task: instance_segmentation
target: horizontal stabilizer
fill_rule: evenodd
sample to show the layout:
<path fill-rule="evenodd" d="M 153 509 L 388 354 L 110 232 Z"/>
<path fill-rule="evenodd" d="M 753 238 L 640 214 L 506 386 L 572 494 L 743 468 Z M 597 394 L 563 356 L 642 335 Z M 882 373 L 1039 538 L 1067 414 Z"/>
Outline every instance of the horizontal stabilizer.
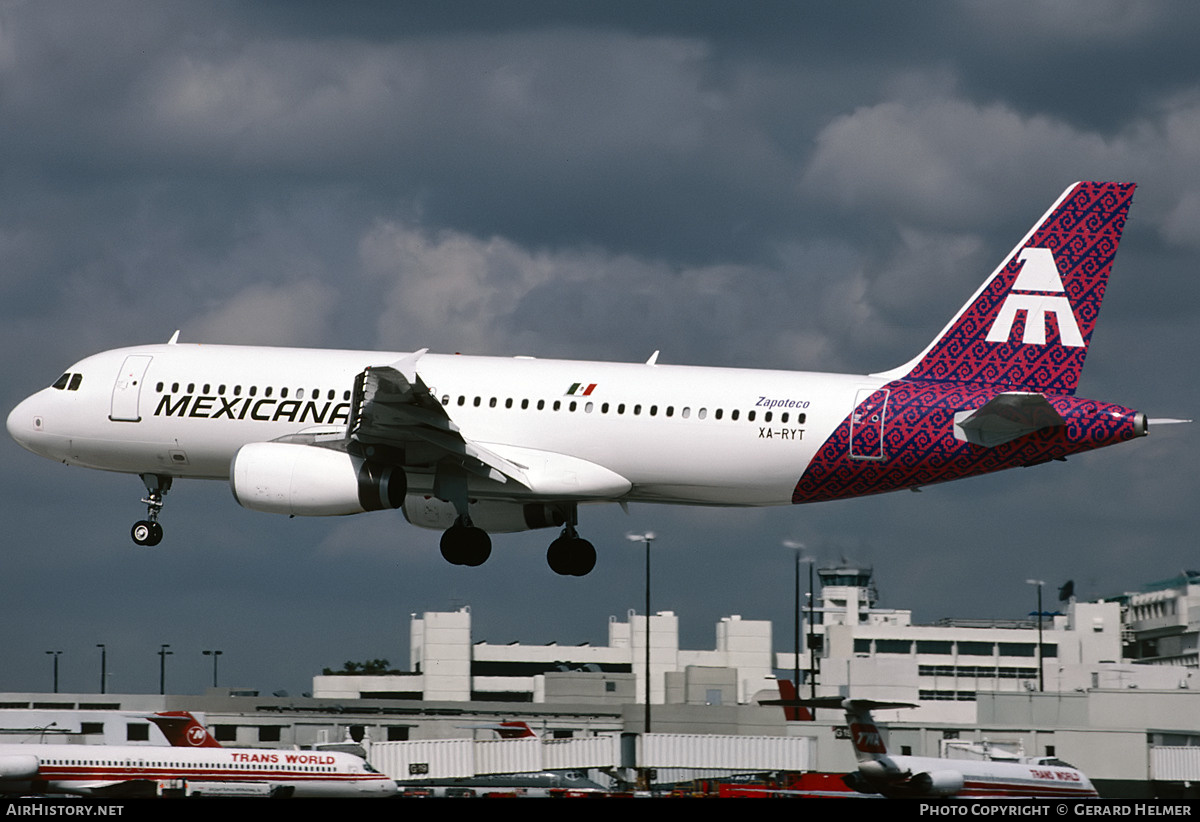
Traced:
<path fill-rule="evenodd" d="M 978 409 L 956 412 L 954 416 L 954 434 L 956 439 L 986 447 L 994 447 L 1042 429 L 1065 425 L 1064 419 L 1041 393 L 1008 392 L 997 395 Z"/>

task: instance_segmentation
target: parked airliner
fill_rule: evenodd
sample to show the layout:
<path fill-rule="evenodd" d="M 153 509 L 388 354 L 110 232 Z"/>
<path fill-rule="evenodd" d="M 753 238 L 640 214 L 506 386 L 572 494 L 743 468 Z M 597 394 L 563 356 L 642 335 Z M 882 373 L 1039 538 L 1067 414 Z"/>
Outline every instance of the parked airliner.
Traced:
<path fill-rule="evenodd" d="M 1016 758 L 1010 761 L 955 759 L 896 755 L 889 753 L 871 714 L 872 709 L 916 707 L 907 703 L 880 702 L 829 697 L 816 699 L 784 701 L 813 708 L 840 708 L 844 710 L 859 769 L 843 779 L 849 788 L 861 793 L 881 794 L 890 798 L 934 798 L 938 797 L 999 798 L 1009 797 L 1080 798 L 1097 797 L 1098 793 L 1088 777 L 1075 768 L 1052 757 Z"/>
<path fill-rule="evenodd" d="M 341 752 L 223 748 L 191 714 L 184 712 L 166 712 L 149 716 L 174 746 L 116 746 L 45 744 L 0 744 L 0 794 L 59 794 L 114 798 L 171 795 L 230 795 L 358 797 L 385 797 L 397 794 L 396 783 L 370 766 L 360 757 Z"/>
<path fill-rule="evenodd" d="M 579 505 L 597 502 L 759 506 L 834 500 L 922 486 L 1052 460 L 1146 435 L 1147 418 L 1133 409 L 1074 396 L 1135 187 L 1128 183 L 1080 182 L 1067 189 L 922 353 L 901 367 L 866 375 L 660 365 L 657 354 L 638 364 L 406 353 L 183 344 L 177 333 L 165 344 L 118 349 L 87 357 L 9 413 L 7 430 L 23 448 L 66 464 L 140 475 L 147 488 L 147 516 L 131 529 L 136 544 L 157 545 L 164 496 L 177 478 L 228 480 L 236 501 L 248 509 L 289 515 L 330 516 L 399 508 L 414 525 L 443 530 L 441 552 L 451 563 L 478 566 L 491 554 L 490 533 L 561 527 L 547 560 L 559 574 L 584 575 L 595 565 L 595 549 L 577 533 Z"/>

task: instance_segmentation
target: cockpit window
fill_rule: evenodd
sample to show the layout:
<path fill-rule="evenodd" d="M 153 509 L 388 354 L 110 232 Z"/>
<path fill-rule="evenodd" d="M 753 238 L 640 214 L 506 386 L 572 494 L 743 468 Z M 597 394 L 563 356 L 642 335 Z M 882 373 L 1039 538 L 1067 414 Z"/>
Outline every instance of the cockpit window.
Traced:
<path fill-rule="evenodd" d="M 69 373 L 65 373 L 51 386 L 56 389 L 62 390 L 67 387 L 71 374 Z"/>
<path fill-rule="evenodd" d="M 77 373 L 72 376 L 68 389 L 69 390 L 74 391 L 78 390 L 81 384 L 82 374 Z"/>

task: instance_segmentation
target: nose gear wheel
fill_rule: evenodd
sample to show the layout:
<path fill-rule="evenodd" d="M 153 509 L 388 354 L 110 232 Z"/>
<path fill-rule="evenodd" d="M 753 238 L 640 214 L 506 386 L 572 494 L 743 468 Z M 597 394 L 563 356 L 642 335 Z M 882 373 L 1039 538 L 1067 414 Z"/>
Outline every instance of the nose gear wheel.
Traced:
<path fill-rule="evenodd" d="M 136 522 L 131 529 L 132 540 L 137 544 L 143 546 L 154 546 L 160 543 L 163 537 L 163 528 L 158 522 L 158 516 L 164 506 L 164 496 L 171 489 L 172 480 L 170 476 L 144 474 L 140 476 L 147 488 L 148 494 L 140 501 L 147 505 L 147 519 Z"/>

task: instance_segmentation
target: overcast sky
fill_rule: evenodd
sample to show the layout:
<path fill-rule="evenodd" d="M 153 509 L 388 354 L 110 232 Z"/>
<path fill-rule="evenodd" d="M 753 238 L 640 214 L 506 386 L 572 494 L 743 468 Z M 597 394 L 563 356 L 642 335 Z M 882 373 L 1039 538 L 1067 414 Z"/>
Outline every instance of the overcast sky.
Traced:
<path fill-rule="evenodd" d="M 1200 326 L 1200 6 L 1139 0 L 881 3 L 544 2 L 358 3 L 7 2 L 0 2 L 0 394 L 6 411 L 91 352 L 182 336 L 181 341 L 363 348 L 639 361 L 661 348 L 660 362 L 867 373 L 895 366 L 917 354 L 1067 185 L 1081 179 L 1137 181 L 1138 190 L 1078 393 L 1168 418 L 1196 415 Z M 159 644 L 171 643 L 168 689 L 199 693 L 211 675 L 203 649 L 223 649 L 221 683 L 302 693 L 322 667 L 381 656 L 406 669 L 409 613 L 472 606 L 475 640 L 601 644 L 609 618 L 642 606 L 642 553 L 623 534 L 655 529 L 655 607 L 680 613 L 683 647 L 713 648 L 715 621 L 727 614 L 776 621 L 776 648 L 790 648 L 791 556 L 780 541 L 801 539 L 824 561 L 845 555 L 874 565 L 883 607 L 913 608 L 917 619 L 1024 616 L 1035 605 L 1030 576 L 1056 586 L 1073 577 L 1080 597 L 1111 595 L 1197 566 L 1196 426 L 1169 426 L 1135 442 L 1050 465 L 876 498 L 764 510 L 602 506 L 581 511 L 581 533 L 598 546 L 598 568 L 585 579 L 557 577 L 544 564 L 550 531 L 495 537 L 493 557 L 481 568 L 450 567 L 439 557 L 437 533 L 410 527 L 397 511 L 334 519 L 290 519 L 239 509 L 224 482 L 178 482 L 168 498 L 160 547 L 134 547 L 128 527 L 143 515 L 141 480 L 52 464 L 8 442 L 0 450 L 3 539 L 0 690 L 50 689 L 50 650 L 61 650 L 62 690 L 97 689 L 100 642 L 109 646 L 110 691 L 156 691 Z"/>

